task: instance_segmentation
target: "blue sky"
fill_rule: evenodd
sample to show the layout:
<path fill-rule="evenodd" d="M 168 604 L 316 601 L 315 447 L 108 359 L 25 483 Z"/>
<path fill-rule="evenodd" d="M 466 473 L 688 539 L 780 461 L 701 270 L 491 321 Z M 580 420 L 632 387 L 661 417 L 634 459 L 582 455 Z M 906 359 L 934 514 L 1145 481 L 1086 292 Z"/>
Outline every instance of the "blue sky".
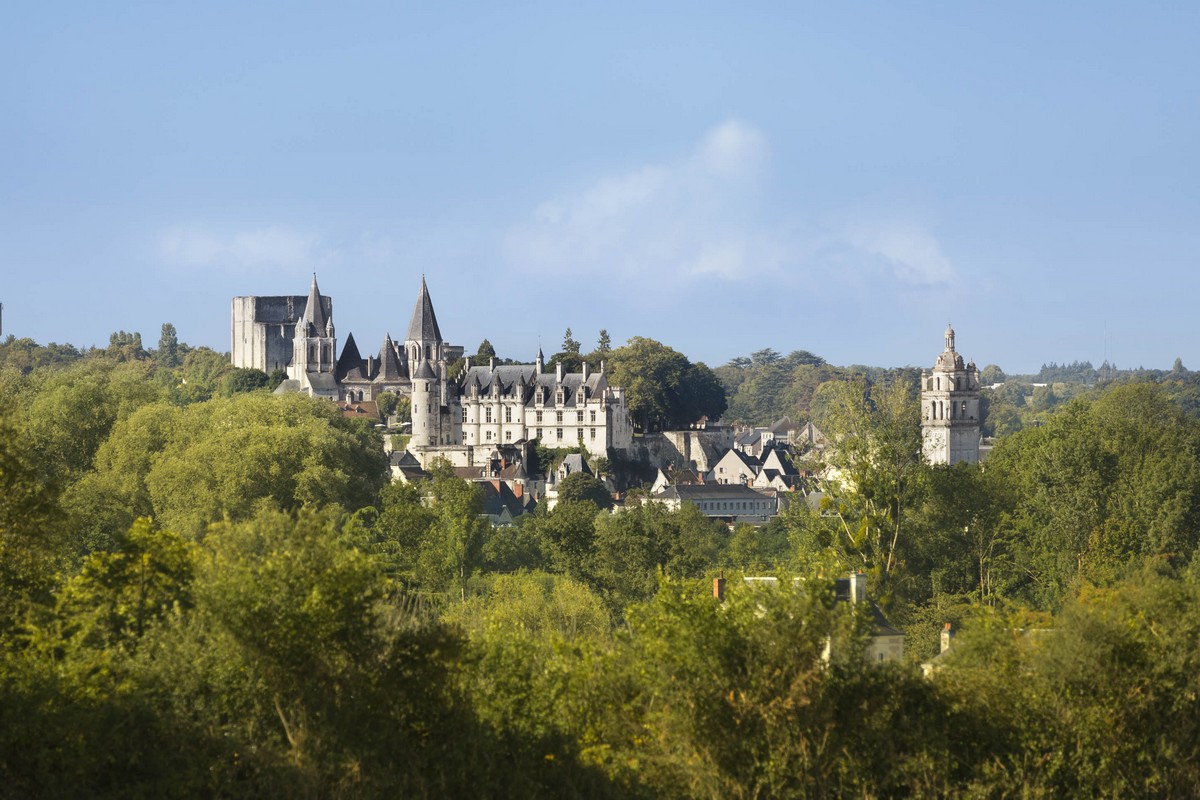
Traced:
<path fill-rule="evenodd" d="M 1121 366 L 1200 368 L 1196 315 L 1200 268 L 1200 4 L 1012 3 L 703 3 L 28 3 L 8 9 L 0 33 L 0 289 L 5 333 L 90 346 L 117 329 L 138 330 L 150 344 L 169 320 L 187 342 L 228 350 L 230 297 L 306 292 L 313 270 L 334 302 L 339 339 L 352 331 L 364 353 L 403 331 L 424 273 L 446 338 L 471 350 L 486 336 L 504 357 L 531 358 L 540 343 L 551 353 L 568 325 L 587 348 L 605 327 L 616 343 L 647 335 L 714 366 L 763 347 L 811 350 L 838 364 L 932 364 L 949 320 L 965 356 L 1017 373 L 1050 361 L 1110 359 Z"/>

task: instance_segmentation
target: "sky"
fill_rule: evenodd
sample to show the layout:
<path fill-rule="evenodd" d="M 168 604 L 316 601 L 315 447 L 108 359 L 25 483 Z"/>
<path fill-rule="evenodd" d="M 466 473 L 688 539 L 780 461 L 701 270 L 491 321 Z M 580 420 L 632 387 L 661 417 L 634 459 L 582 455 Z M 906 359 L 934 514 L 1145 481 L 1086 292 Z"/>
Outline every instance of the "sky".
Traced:
<path fill-rule="evenodd" d="M 1106 359 L 1121 367 L 1200 367 L 1195 308 L 1200 297 L 1200 3 L 782 3 L 645 2 L 566 3 L 48 2 L 10 6 L 0 29 L 0 297 L 5 335 L 101 347 L 115 330 L 139 331 L 151 347 L 168 321 L 187 343 L 228 350 L 232 296 L 306 294 L 314 273 L 333 302 L 339 345 L 351 331 L 364 354 L 405 331 L 424 274 L 446 340 L 473 352 L 485 336 L 502 356 L 524 360 L 559 349 L 566 327 L 590 350 L 603 328 L 618 346 L 634 335 L 654 338 L 712 367 L 763 348 L 813 351 L 835 364 L 932 365 L 950 321 L 964 357 L 1014 373 L 1036 371 L 1043 362 Z"/>

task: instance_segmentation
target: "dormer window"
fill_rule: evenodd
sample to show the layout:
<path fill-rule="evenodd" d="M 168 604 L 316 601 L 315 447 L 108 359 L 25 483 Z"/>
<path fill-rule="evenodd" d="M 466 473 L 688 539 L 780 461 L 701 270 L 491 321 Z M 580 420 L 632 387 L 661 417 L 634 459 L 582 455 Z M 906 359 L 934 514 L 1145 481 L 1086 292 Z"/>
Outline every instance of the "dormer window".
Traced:
<path fill-rule="evenodd" d="M 565 394 L 563 390 L 559 389 L 556 393 L 556 405 L 562 405 L 565 401 Z"/>

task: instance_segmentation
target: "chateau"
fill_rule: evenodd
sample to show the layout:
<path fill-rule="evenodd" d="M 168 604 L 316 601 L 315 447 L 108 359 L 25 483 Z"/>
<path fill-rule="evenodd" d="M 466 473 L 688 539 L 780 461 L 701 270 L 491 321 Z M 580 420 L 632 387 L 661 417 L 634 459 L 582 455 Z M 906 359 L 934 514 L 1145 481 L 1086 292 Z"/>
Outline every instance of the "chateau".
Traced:
<path fill-rule="evenodd" d="M 320 294 L 315 275 L 308 296 L 234 297 L 231 310 L 232 359 L 234 366 L 264 370 L 285 369 L 288 377 L 276 391 L 297 391 L 334 400 L 371 401 L 384 391 L 411 398 L 412 434 L 408 448 L 425 467 L 438 456 L 459 467 L 482 466 L 499 460 L 524 460 L 528 444 L 537 439 L 550 447 L 583 446 L 592 456 L 607 456 L 610 449 L 629 450 L 633 432 L 622 388 L 609 385 L 603 362 L 596 371 L 584 362 L 581 373 L 566 373 L 561 365 L 547 373 L 540 348 L 534 364 L 508 365 L 471 365 L 469 358 L 457 379 L 450 378 L 451 365 L 463 357 L 464 348 L 444 342 L 424 277 L 405 339 L 398 343 L 386 336 L 378 354 L 363 359 L 351 333 L 337 356 L 332 298 Z"/>
<path fill-rule="evenodd" d="M 965 364 L 962 356 L 955 351 L 955 331 L 948 325 L 945 334 L 945 346 L 931 371 L 921 370 L 921 389 L 923 451 L 930 464 L 950 465 L 962 462 L 975 463 L 979 461 L 980 445 L 980 374 L 973 361 Z"/>

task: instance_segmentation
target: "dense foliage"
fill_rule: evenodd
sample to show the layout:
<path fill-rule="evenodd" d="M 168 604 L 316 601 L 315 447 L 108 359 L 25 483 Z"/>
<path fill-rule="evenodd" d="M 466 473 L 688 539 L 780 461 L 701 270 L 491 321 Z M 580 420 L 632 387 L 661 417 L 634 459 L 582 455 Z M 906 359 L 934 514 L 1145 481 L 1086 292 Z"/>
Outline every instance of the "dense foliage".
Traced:
<path fill-rule="evenodd" d="M 1104 386 L 1045 408 L 1042 423 L 1001 438 L 986 467 L 929 468 L 921 459 L 913 384 L 909 372 L 859 370 L 791 384 L 834 445 L 820 457 L 836 475 L 767 526 L 726 528 L 689 507 L 675 511 L 634 498 L 616 510 L 600 482 L 583 474 L 563 486 L 559 504 L 506 529 L 487 524 L 479 491 L 440 464 L 425 485 L 387 484 L 379 436 L 316 400 L 275 396 L 207 351 L 188 349 L 165 327 L 157 351 L 120 332 L 108 349 L 86 353 L 10 340 L 0 348 L 0 797 L 330 796 L 842 797 L 852 796 L 1194 796 L 1199 792 L 1200 621 L 1200 430 L 1182 381 Z M 908 662 L 880 667 L 863 659 L 873 620 L 864 607 L 835 602 L 831 576 L 862 568 L 890 618 L 907 631 Z M 953 647 L 921 674 L 946 620 L 962 629 Z M 740 367 L 765 381 L 784 358 L 766 353 Z M 741 575 L 781 574 L 775 589 L 751 589 Z M 828 369 L 813 357 L 793 354 L 790 372 Z M 725 602 L 712 598 L 711 579 L 728 576 Z"/>

